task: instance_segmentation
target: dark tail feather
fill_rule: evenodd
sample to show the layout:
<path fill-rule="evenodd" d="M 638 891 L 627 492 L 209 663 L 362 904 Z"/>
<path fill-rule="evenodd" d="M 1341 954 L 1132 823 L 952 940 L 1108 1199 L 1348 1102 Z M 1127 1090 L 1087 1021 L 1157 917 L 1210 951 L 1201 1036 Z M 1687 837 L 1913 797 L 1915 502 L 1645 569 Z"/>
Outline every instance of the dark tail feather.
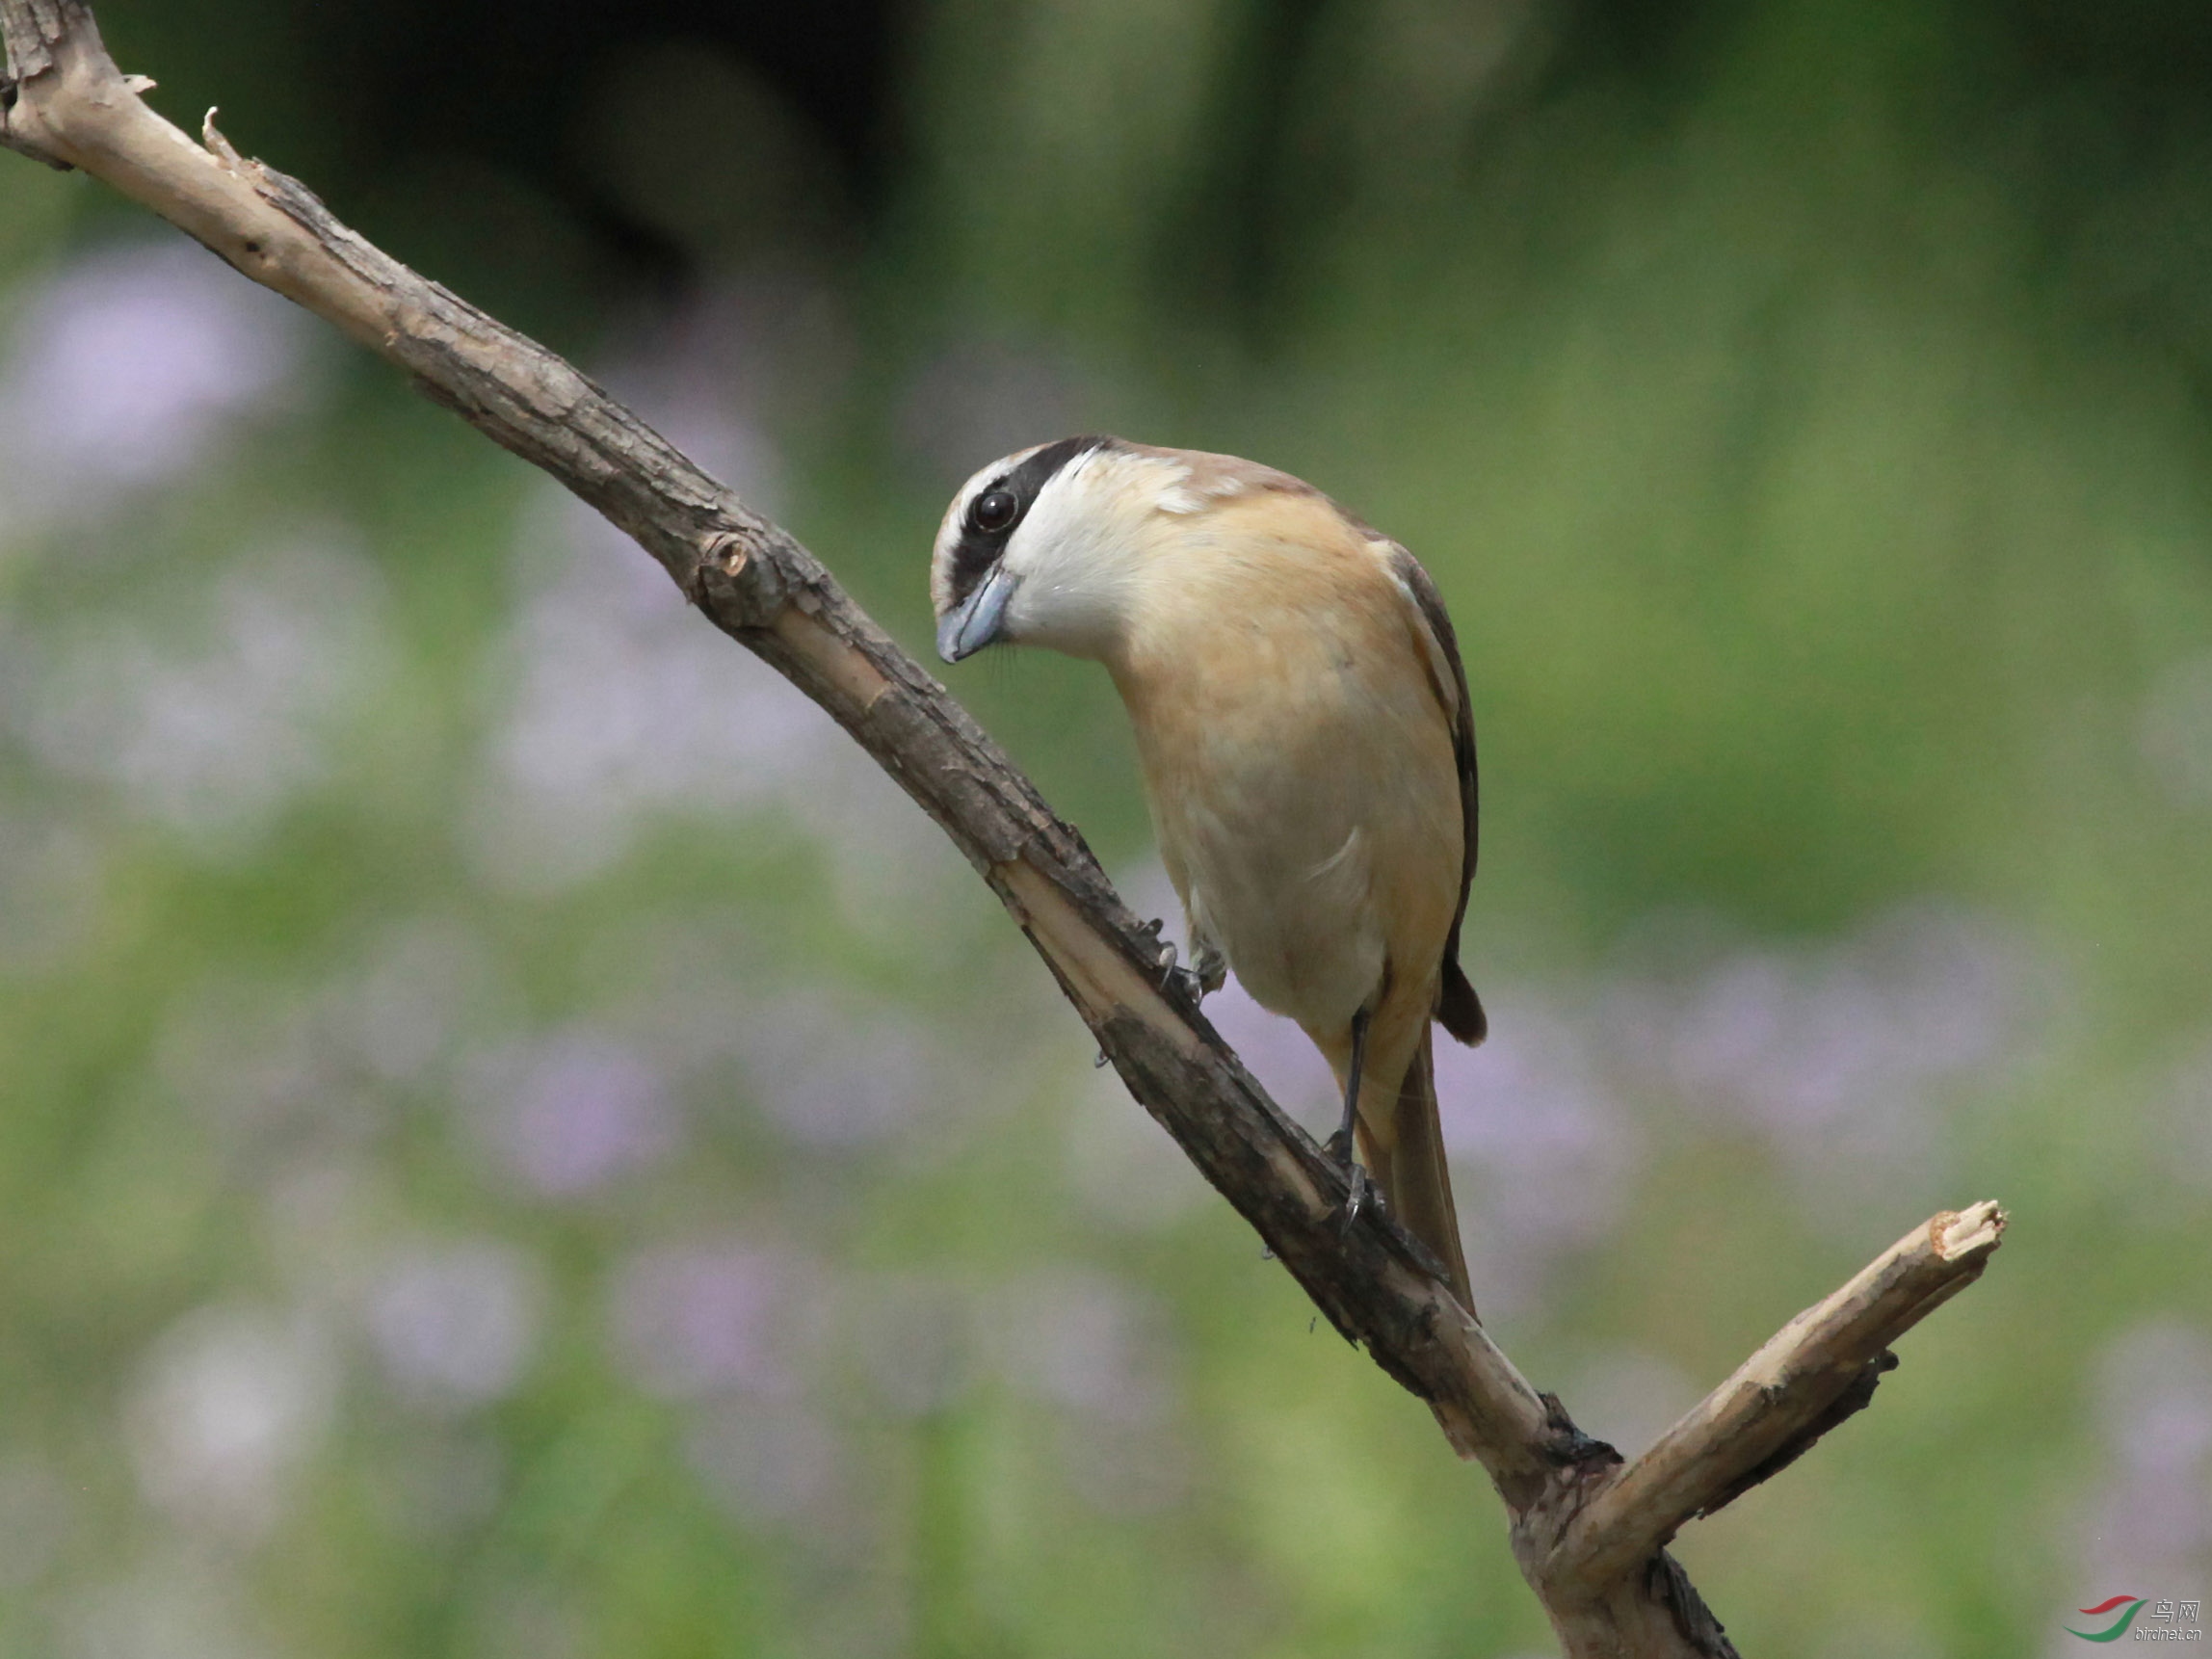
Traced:
<path fill-rule="evenodd" d="M 1370 1168 L 1394 1216 L 1436 1256 L 1457 1298 L 1471 1315 L 1475 1311 L 1451 1189 L 1434 1080 L 1433 1027 L 1425 1030 L 1420 1046 L 1407 1072 L 1394 1105 L 1391 1144 L 1386 1153 L 1369 1140 L 1365 1148 Z"/>
<path fill-rule="evenodd" d="M 1452 952 L 1447 953 L 1436 1013 L 1436 1017 L 1453 1037 L 1464 1044 L 1480 1044 L 1487 1037 L 1487 1016 L 1477 995 Z"/>

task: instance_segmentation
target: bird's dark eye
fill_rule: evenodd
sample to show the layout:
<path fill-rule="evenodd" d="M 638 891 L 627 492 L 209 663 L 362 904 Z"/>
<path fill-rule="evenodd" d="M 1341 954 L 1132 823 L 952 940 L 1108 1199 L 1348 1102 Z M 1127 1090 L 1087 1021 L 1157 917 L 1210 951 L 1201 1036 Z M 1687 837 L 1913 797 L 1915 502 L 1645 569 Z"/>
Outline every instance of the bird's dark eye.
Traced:
<path fill-rule="evenodd" d="M 1013 493 L 1002 488 L 995 488 L 987 491 L 974 501 L 971 516 L 977 530 L 987 533 L 994 533 L 1004 530 L 1013 523 L 1017 514 L 1017 502 Z"/>

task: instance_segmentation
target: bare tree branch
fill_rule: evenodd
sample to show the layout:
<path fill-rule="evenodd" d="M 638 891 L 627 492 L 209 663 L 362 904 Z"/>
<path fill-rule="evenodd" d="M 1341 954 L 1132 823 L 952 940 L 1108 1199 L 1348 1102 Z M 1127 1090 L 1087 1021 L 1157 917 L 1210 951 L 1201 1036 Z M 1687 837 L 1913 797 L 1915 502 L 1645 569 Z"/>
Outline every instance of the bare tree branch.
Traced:
<path fill-rule="evenodd" d="M 1633 1465 L 1579 1432 L 1555 1397 L 1539 1395 L 1443 1285 L 1422 1248 L 1372 1204 L 1346 1224 L 1344 1174 L 1266 1095 L 1163 969 L 1157 941 L 1121 904 L 1084 843 L 941 687 L 853 604 L 819 563 L 568 364 L 370 246 L 296 181 L 237 154 L 207 119 L 198 145 L 142 102 L 148 81 L 117 70 L 82 0 L 0 0 L 9 68 L 0 83 L 0 144 L 53 166 L 84 169 L 192 235 L 245 275 L 289 297 L 409 373 L 418 387 L 593 506 L 655 558 L 700 611 L 832 714 L 961 849 L 1021 927 L 1134 1094 L 1247 1220 L 1336 1328 L 1434 1410 L 1456 1452 L 1483 1462 L 1509 1509 L 1514 1556 L 1551 1617 L 1568 1659 L 1721 1659 L 1735 1649 L 1663 1546 L 1681 1524 L 1772 1474 L 1869 1398 L 1895 1338 L 1981 1273 L 2004 1226 L 1994 1203 L 1936 1217 L 1783 1330 Z"/>
<path fill-rule="evenodd" d="M 1962 1214 L 1944 1212 L 1908 1235 L 1819 1304 L 1800 1314 L 1585 1508 L 1563 1540 L 1568 1553 L 1582 1556 L 1581 1570 L 1600 1580 L 1625 1570 L 1664 1542 L 1690 1517 L 1712 1513 L 1801 1454 L 1817 1437 L 1870 1400 L 1877 1378 L 1896 1365 L 1888 1346 L 1920 1319 L 1979 1277 L 2001 1238 L 2005 1220 L 1994 1202 L 1983 1202 Z"/>

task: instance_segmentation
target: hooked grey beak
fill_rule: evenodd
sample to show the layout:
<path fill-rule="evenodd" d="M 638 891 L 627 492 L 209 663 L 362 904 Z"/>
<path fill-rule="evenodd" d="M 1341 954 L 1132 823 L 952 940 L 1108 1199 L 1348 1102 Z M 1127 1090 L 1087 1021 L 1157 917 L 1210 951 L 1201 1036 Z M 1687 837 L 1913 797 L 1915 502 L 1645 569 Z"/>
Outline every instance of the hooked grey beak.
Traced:
<path fill-rule="evenodd" d="M 936 646 L 945 663 L 957 663 L 1000 639 L 1005 611 L 1016 584 L 1001 565 L 993 566 L 984 582 L 938 621 Z"/>

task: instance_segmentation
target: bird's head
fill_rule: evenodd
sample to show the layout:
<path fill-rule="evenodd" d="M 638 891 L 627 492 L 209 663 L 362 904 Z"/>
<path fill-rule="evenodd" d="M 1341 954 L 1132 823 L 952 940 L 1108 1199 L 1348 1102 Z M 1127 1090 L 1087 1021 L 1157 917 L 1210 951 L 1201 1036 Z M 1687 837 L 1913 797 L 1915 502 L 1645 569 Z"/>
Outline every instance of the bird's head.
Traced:
<path fill-rule="evenodd" d="M 938 532 L 932 565 L 932 596 L 937 622 L 936 644 L 943 660 L 954 663 L 999 642 L 1040 645 L 1083 657 L 1110 654 L 1129 613 L 1132 583 L 1161 543 L 1162 514 L 1191 512 L 1191 464 L 1182 455 L 1106 436 L 1085 434 L 1020 451 L 978 471 L 955 496 Z"/>

